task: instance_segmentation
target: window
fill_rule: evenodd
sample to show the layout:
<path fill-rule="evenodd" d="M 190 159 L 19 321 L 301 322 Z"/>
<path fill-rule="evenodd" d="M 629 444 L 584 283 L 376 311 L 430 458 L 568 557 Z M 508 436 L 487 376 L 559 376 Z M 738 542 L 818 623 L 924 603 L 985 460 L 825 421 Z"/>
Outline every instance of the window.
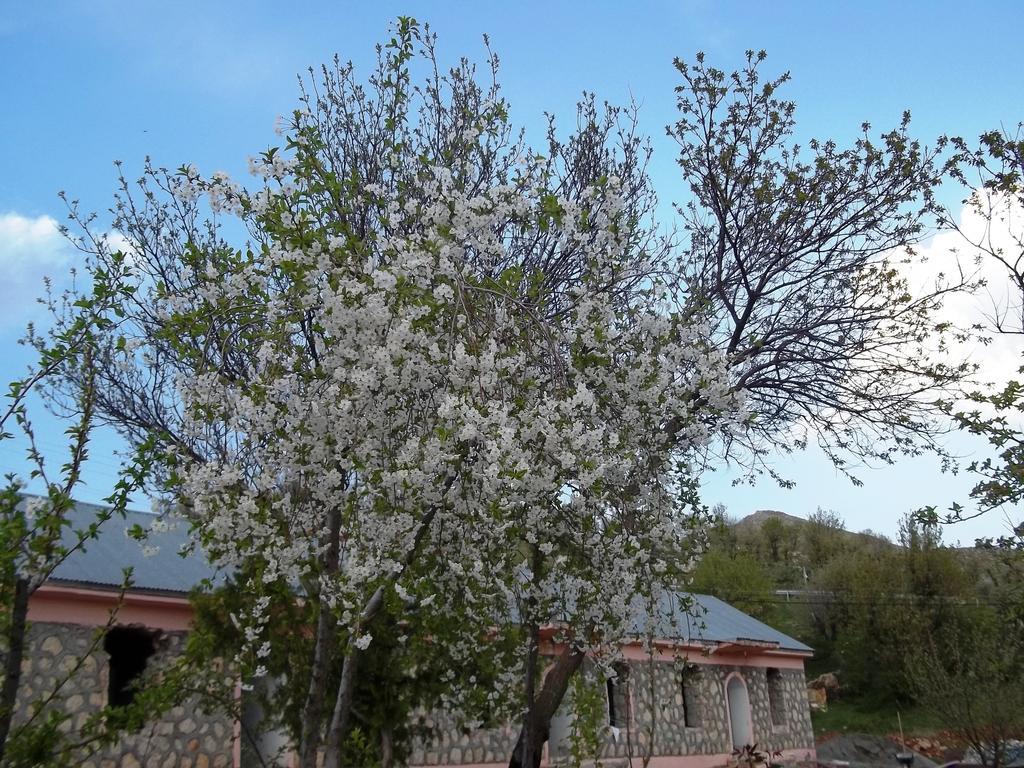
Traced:
<path fill-rule="evenodd" d="M 746 683 L 741 674 L 733 672 L 726 679 L 726 700 L 730 726 L 731 742 L 734 749 L 742 749 L 747 746 L 753 744 L 752 733 L 752 722 L 749 697 Z"/>
<path fill-rule="evenodd" d="M 146 667 L 148 660 L 155 654 L 157 633 L 140 627 L 115 626 L 108 631 L 104 639 L 104 649 L 109 657 L 108 705 L 114 707 L 126 706 L 132 703 L 139 679 Z"/>
<path fill-rule="evenodd" d="M 628 684 L 628 667 L 624 664 L 618 664 L 614 666 L 615 678 L 608 678 L 606 685 L 608 716 L 608 725 L 617 728 L 624 728 L 628 726 L 629 707 Z"/>
<path fill-rule="evenodd" d="M 772 725 L 777 727 L 785 725 L 786 720 L 785 715 L 785 693 L 782 675 L 779 669 L 775 668 L 767 668 L 767 686 L 769 702 L 769 706 Z"/>
<path fill-rule="evenodd" d="M 690 728 L 701 728 L 700 686 L 701 682 L 700 672 L 696 665 L 688 664 L 680 671 L 680 685 L 682 700 L 684 726 Z"/>

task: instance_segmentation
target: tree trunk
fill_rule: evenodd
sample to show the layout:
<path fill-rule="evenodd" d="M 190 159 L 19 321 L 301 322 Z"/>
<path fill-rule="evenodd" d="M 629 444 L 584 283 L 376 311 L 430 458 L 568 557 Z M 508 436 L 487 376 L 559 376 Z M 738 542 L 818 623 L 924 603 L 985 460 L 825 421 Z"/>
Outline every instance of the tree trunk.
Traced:
<path fill-rule="evenodd" d="M 343 768 L 344 764 L 342 746 L 349 720 L 355 691 L 356 669 L 360 652 L 355 646 L 353 641 L 364 629 L 368 627 L 384 606 L 385 586 L 380 584 L 366 603 L 351 633 L 348 652 L 343 664 L 342 673 L 331 721 L 328 729 L 323 768 Z M 412 546 L 403 559 L 401 568 L 393 577 L 390 583 L 395 583 L 416 556 L 438 511 L 436 506 L 427 511 L 419 522 Z M 447 479 L 444 490 L 446 494 L 456 479 L 453 474 Z"/>
<path fill-rule="evenodd" d="M 392 768 L 394 757 L 394 743 L 393 732 L 391 723 L 385 723 L 381 725 L 380 734 L 381 764 L 381 768 Z"/>
<path fill-rule="evenodd" d="M 11 623 L 8 640 L 8 651 L 5 663 L 3 688 L 0 692 L 0 763 L 3 762 L 8 738 L 17 701 L 17 695 L 21 677 L 21 668 L 24 650 L 30 589 L 28 580 L 24 578 L 16 578 L 12 608 Z"/>
<path fill-rule="evenodd" d="M 348 727 L 355 689 L 355 675 L 358 663 L 359 650 L 350 646 L 350 653 L 345 658 L 336 702 L 328 732 L 325 753 L 324 768 L 343 768 L 343 743 Z"/>
<path fill-rule="evenodd" d="M 343 768 L 342 744 L 346 733 L 355 691 L 356 673 L 360 651 L 350 639 L 348 654 L 343 661 L 342 673 L 331 721 L 328 728 L 324 768 Z M 353 633 L 356 637 L 378 615 L 384 604 L 385 591 L 383 585 L 378 587 L 365 606 Z"/>
<path fill-rule="evenodd" d="M 321 724 L 328 673 L 333 656 L 337 635 L 334 617 L 326 600 L 321 594 L 319 598 L 319 613 L 315 639 L 313 664 L 305 703 L 303 707 L 299 751 L 299 768 L 315 768 L 317 753 L 320 742 Z M 329 512 L 328 520 L 330 540 L 324 558 L 324 570 L 327 575 L 337 573 L 339 562 L 341 513 L 335 508 Z"/>
<path fill-rule="evenodd" d="M 528 655 L 525 674 L 525 700 L 527 707 L 527 712 L 523 719 L 519 741 L 524 746 L 519 759 L 523 765 L 529 766 L 539 762 L 539 758 L 534 757 L 538 754 L 533 737 L 534 725 L 530 715 L 535 706 L 535 682 L 539 651 L 539 633 L 536 626 L 531 626 L 529 632 L 530 645 Z"/>
<path fill-rule="evenodd" d="M 584 651 L 568 646 L 555 661 L 545 674 L 541 689 L 526 713 L 523 725 L 509 761 L 509 768 L 539 768 L 544 744 L 549 738 L 551 720 L 561 703 L 568 688 L 570 680 L 580 667 L 585 657 Z"/>

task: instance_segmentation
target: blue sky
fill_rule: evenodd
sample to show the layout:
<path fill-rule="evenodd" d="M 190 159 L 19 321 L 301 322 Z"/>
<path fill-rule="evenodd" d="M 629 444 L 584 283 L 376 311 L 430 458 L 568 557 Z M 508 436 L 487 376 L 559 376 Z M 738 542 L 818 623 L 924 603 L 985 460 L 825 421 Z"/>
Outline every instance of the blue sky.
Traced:
<path fill-rule="evenodd" d="M 40 291 L 43 274 L 65 280 L 75 255 L 52 230 L 65 213 L 56 193 L 61 189 L 102 215 L 110 203 L 115 182 L 114 159 L 122 159 L 130 177 L 148 156 L 171 168 L 190 161 L 206 173 L 221 170 L 242 177 L 248 156 L 272 144 L 274 119 L 296 105 L 296 74 L 337 54 L 366 68 L 391 19 L 403 13 L 429 22 L 440 38 L 441 57 L 483 57 L 481 35 L 486 32 L 502 61 L 502 83 L 516 121 L 537 130 L 544 110 L 567 116 L 584 88 L 616 103 L 633 97 L 642 105 L 641 126 L 655 138 L 653 175 L 666 206 L 684 192 L 663 127 L 675 117 L 673 56 L 689 59 L 700 49 L 723 70 L 740 65 L 745 48 L 768 50 L 768 72 L 790 71 L 794 77 L 786 94 L 798 103 L 800 134 L 848 140 L 865 119 L 881 130 L 896 124 L 903 109 L 912 109 L 916 134 L 930 141 L 942 132 L 970 136 L 1024 119 L 1024 78 L 1020 77 L 1019 30 L 1024 27 L 1024 4 L 1013 2 L 962 3 L 942 2 L 462 2 L 152 3 L 105 0 L 25 3 L 0 1 L 0 63 L 3 124 L 0 158 L 0 340 L 5 353 L 0 364 L 5 381 L 18 376 L 28 359 L 13 345 L 26 321 L 42 316 L 30 300 Z M 854 488 L 815 453 L 780 460 L 779 468 L 799 484 L 786 492 L 765 481 L 753 487 L 732 487 L 730 472 L 716 472 L 704 486 L 708 502 L 723 501 L 736 516 L 769 507 L 805 516 L 819 506 L 837 510 L 852 529 L 872 528 L 893 535 L 900 514 L 924 504 L 963 498 L 971 480 L 941 474 L 930 458 L 862 472 L 863 488 Z M 82 498 L 97 500 L 108 494 L 116 464 L 112 439 L 98 441 Z M 948 531 L 947 541 L 1001 533 L 1006 521 L 994 514 Z M 25 471 L 16 445 L 0 445 L 0 471 Z M 62 427 L 38 412 L 45 449 L 59 445 Z M 955 437 L 952 447 L 966 453 L 975 447 Z"/>

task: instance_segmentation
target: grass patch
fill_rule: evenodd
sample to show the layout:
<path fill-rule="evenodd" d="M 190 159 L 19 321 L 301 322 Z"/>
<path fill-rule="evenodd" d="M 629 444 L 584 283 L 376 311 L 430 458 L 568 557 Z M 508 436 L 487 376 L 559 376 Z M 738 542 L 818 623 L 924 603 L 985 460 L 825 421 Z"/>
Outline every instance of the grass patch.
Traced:
<path fill-rule="evenodd" d="M 879 705 L 857 700 L 837 700 L 829 703 L 828 711 L 811 713 L 812 724 L 816 736 L 832 732 L 856 732 L 880 735 L 894 734 L 899 732 L 896 707 L 892 705 Z M 905 734 L 922 736 L 932 734 L 947 727 L 931 713 L 922 709 L 912 707 L 899 710 Z"/>

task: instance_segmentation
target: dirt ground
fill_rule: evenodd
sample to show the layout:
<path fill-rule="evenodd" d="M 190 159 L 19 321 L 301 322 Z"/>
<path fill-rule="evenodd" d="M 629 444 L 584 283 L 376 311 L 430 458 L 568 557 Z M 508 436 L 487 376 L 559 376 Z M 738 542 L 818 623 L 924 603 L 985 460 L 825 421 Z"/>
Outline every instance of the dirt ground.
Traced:
<path fill-rule="evenodd" d="M 885 766 L 889 768 L 897 768 L 896 754 L 902 752 L 903 748 L 898 739 L 875 735 L 852 733 L 824 737 L 817 745 L 818 763 L 829 763 L 833 762 L 846 763 L 855 768 L 862 766 Z M 920 752 L 914 750 L 913 740 L 908 740 L 907 749 L 915 754 L 915 758 L 912 768 L 935 768 L 939 764 Z"/>

